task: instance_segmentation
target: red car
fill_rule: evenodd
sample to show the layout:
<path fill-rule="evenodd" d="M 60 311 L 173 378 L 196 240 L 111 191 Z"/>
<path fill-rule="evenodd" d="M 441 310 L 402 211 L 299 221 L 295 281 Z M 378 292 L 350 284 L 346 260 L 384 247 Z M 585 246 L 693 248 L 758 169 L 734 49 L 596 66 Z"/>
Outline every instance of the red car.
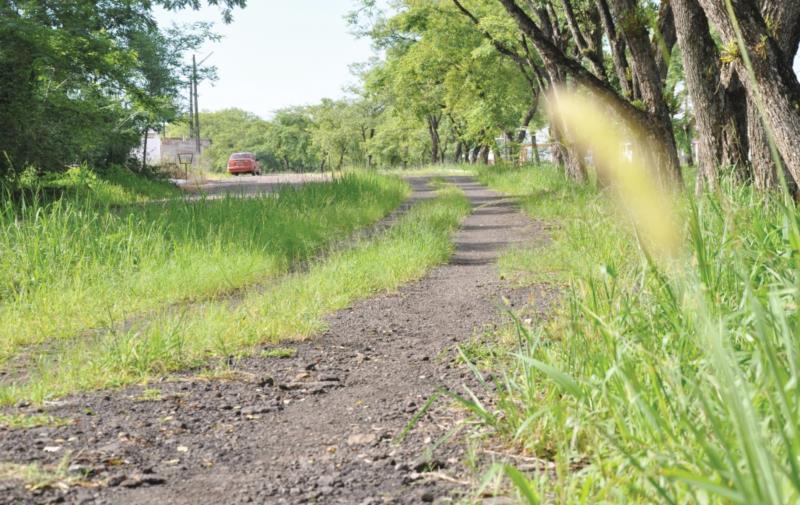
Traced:
<path fill-rule="evenodd" d="M 236 175 L 243 173 L 249 173 L 253 175 L 261 175 L 261 167 L 254 154 L 247 152 L 233 153 L 229 159 L 227 165 L 227 172 L 231 174 Z"/>

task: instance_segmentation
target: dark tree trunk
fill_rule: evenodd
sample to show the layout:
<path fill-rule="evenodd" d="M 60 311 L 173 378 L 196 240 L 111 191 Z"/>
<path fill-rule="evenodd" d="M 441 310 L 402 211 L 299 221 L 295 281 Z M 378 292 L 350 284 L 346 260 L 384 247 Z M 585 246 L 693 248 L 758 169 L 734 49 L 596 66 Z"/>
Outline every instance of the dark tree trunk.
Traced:
<path fill-rule="evenodd" d="M 463 151 L 463 147 L 462 142 L 458 141 L 456 147 L 454 155 L 454 164 L 455 162 L 457 164 L 461 162 L 462 153 Z"/>
<path fill-rule="evenodd" d="M 672 50 L 677 41 L 676 24 L 673 12 L 673 7 L 669 1 L 662 1 L 660 5 L 657 26 L 658 31 L 654 34 L 654 38 L 652 42 L 654 55 L 660 78 L 662 83 L 666 81 Z"/>
<path fill-rule="evenodd" d="M 683 128 L 684 135 L 686 139 L 687 143 L 686 155 L 687 159 L 687 166 L 694 166 L 695 162 L 692 144 L 693 144 L 691 136 L 691 129 L 688 124 L 689 123 L 684 123 Z"/>
<path fill-rule="evenodd" d="M 476 145 L 472 150 L 469 157 L 469 162 L 473 164 L 477 163 L 481 147 L 480 145 Z"/>
<path fill-rule="evenodd" d="M 485 145 L 480 145 L 482 146 L 477 147 L 478 150 L 476 158 L 476 162 L 478 162 L 484 165 L 488 165 L 489 147 Z"/>
<path fill-rule="evenodd" d="M 663 96 L 660 73 L 646 29 L 637 15 L 638 6 L 634 0 L 609 0 L 609 5 L 616 19 L 623 19 L 627 21 L 623 25 L 622 32 L 631 53 L 633 69 L 638 81 L 643 101 L 652 118 L 652 126 L 646 135 L 653 141 L 654 151 L 648 156 L 655 167 L 664 167 L 668 172 L 659 174 L 666 179 L 679 185 L 682 183 L 676 145 L 672 128 L 671 115 Z"/>
<path fill-rule="evenodd" d="M 590 39 L 586 38 L 580 28 L 576 19 L 571 0 L 561 0 L 568 26 L 573 37 L 573 40 L 581 56 L 585 57 L 589 61 L 592 71 L 596 77 L 602 81 L 606 81 L 607 77 L 604 65 L 603 56 L 599 47 L 595 47 Z"/>
<path fill-rule="evenodd" d="M 718 168 L 724 165 L 741 165 L 744 160 L 741 151 L 735 150 L 742 145 L 731 106 L 720 80 L 719 56 L 715 43 L 710 34 L 708 21 L 697 0 L 671 0 L 672 10 L 674 14 L 678 38 L 681 48 L 687 87 L 694 106 L 694 112 L 698 133 L 698 160 L 699 170 L 697 184 L 698 191 L 706 184 L 714 188 L 718 180 Z"/>
<path fill-rule="evenodd" d="M 617 31 L 606 0 L 596 0 L 597 7 L 606 37 L 608 41 L 611 51 L 612 59 L 619 84 L 623 94 L 626 98 L 631 99 L 633 95 L 626 54 L 626 50 L 624 40 Z"/>
<path fill-rule="evenodd" d="M 149 128 L 146 127 L 144 130 L 143 143 L 142 161 L 141 166 L 141 172 L 145 172 L 147 167 L 147 150 L 148 138 Z"/>
<path fill-rule="evenodd" d="M 762 105 L 765 124 L 772 133 L 776 145 L 785 162 L 786 167 L 795 183 L 800 179 L 800 116 L 796 106 L 800 101 L 800 85 L 786 56 L 767 28 L 766 23 L 755 0 L 731 0 L 730 4 L 732 8 L 753 69 L 753 76 L 749 74 L 741 56 L 734 64 L 749 97 Z M 699 0 L 706 13 L 721 35 L 724 46 L 737 45 L 737 34 L 728 15 L 725 0 Z"/>
<path fill-rule="evenodd" d="M 531 152 L 534 164 L 539 165 L 542 163 L 540 158 L 536 136 L 536 132 L 531 133 Z"/>
<path fill-rule="evenodd" d="M 438 130 L 440 119 L 437 115 L 428 115 L 428 125 L 431 142 L 431 160 L 433 164 L 438 163 L 440 158 L 440 139 Z"/>

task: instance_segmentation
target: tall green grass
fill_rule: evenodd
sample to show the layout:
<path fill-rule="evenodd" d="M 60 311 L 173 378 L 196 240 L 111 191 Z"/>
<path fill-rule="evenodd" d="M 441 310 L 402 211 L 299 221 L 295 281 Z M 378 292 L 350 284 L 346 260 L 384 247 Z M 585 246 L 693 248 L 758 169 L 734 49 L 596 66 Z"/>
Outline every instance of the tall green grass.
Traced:
<path fill-rule="evenodd" d="M 451 235 L 471 207 L 462 192 L 446 187 L 435 200 L 418 204 L 387 231 L 371 239 L 363 239 L 320 260 L 312 261 L 307 271 L 278 278 L 273 285 L 248 291 L 236 300 L 213 301 L 181 310 L 166 310 L 155 314 L 125 331 L 113 332 L 61 343 L 40 356 L 24 383 L 0 385 L 0 404 L 12 404 L 23 399 L 39 401 L 78 391 L 116 386 L 142 381 L 178 370 L 201 366 L 216 358 L 233 358 L 253 353 L 257 344 L 308 337 L 324 327 L 324 316 L 357 300 L 384 291 L 396 289 L 403 283 L 421 276 L 432 266 L 447 261 L 452 251 Z"/>
<path fill-rule="evenodd" d="M 494 187 L 520 195 L 525 209 L 535 218 L 555 220 L 551 244 L 541 249 L 509 253 L 503 266 L 529 283 L 555 278 L 566 284 L 563 306 L 547 324 L 517 328 L 519 346 L 509 354 L 495 408 L 481 411 L 484 420 L 526 453 L 555 462 L 554 472 L 529 473 L 530 502 L 565 503 L 796 503 L 800 498 L 800 381 L 798 301 L 799 294 L 800 222 L 796 208 L 786 208 L 781 200 L 724 184 L 719 192 L 696 197 L 684 194 L 681 208 L 686 242 L 679 261 L 655 263 L 641 250 L 627 220 L 591 187 L 575 187 L 550 168 L 528 168 L 491 173 L 484 170 L 479 177 Z"/>
<path fill-rule="evenodd" d="M 127 319 L 164 305 L 204 299 L 243 287 L 270 276 L 285 273 L 292 263 L 305 260 L 337 239 L 343 239 L 356 228 L 375 222 L 397 206 L 408 194 L 408 186 L 399 179 L 368 174 L 349 174 L 329 184 L 315 184 L 281 190 L 277 195 L 249 199 L 235 198 L 190 202 L 175 199 L 145 205 L 107 206 L 92 197 L 61 198 L 49 204 L 0 202 L 0 364 L 9 359 L 23 347 L 77 336 L 91 329 L 113 328 Z"/>

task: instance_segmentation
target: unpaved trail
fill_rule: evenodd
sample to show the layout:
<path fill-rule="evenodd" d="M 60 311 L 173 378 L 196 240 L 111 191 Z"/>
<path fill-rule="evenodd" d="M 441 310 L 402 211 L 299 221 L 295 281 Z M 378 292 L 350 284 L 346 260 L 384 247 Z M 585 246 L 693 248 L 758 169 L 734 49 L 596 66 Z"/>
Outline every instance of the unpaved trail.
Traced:
<path fill-rule="evenodd" d="M 69 426 L 0 432 L 0 462 L 56 462 L 70 450 L 74 472 L 83 472 L 97 487 L 44 490 L 32 495 L 17 484 L 0 482 L 0 503 L 38 502 L 154 504 L 301 503 L 447 503 L 459 490 L 461 445 L 445 443 L 435 447 L 431 457 L 424 456 L 453 425 L 459 413 L 442 401 L 419 421 L 400 444 L 392 442 L 438 387 L 459 391 L 462 384 L 472 382 L 470 371 L 456 361 L 456 346 L 501 321 L 501 300 L 504 296 L 517 304 L 528 302 L 528 292 L 515 290 L 499 278 L 495 262 L 499 253 L 512 242 L 542 239 L 544 231 L 517 211 L 513 204 L 466 177 L 449 177 L 471 200 L 474 210 L 455 237 L 456 251 L 449 264 L 433 269 L 427 276 L 392 293 L 365 300 L 328 318 L 329 330 L 309 342 L 284 344 L 298 349 L 295 357 L 281 359 L 254 357 L 235 364 L 229 380 L 205 380 L 195 377 L 149 386 L 161 392 L 142 395 L 143 387 L 82 395 L 45 409 L 51 415 L 77 420 Z M 538 293 L 537 303 L 547 303 L 547 293 Z"/>

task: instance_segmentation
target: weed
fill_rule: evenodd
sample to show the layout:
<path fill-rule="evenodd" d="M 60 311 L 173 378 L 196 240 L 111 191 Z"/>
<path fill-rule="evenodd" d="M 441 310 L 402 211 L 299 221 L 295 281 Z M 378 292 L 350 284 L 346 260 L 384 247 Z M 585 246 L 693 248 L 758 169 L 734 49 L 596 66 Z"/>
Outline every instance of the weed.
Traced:
<path fill-rule="evenodd" d="M 260 356 L 263 358 L 291 358 L 295 357 L 297 353 L 297 349 L 292 347 L 277 347 L 275 348 L 265 349 L 261 351 Z"/>
<path fill-rule="evenodd" d="M 534 218 L 560 221 L 549 246 L 526 253 L 524 265 L 514 264 L 519 252 L 507 258 L 504 268 L 531 270 L 529 281 L 540 281 L 539 270 L 556 271 L 565 284 L 564 307 L 553 324 L 532 332 L 520 326 L 520 343 L 504 363 L 506 379 L 496 401 L 501 415 L 485 419 L 499 435 L 521 446 L 524 452 L 552 461 L 556 472 L 519 480 L 520 475 L 508 474 L 532 503 L 544 496 L 556 503 L 792 503 L 800 499 L 800 471 L 797 466 L 800 414 L 800 369 L 798 333 L 800 221 L 797 211 L 782 201 L 724 183 L 719 192 L 702 196 L 682 195 L 680 214 L 684 223 L 680 262 L 657 265 L 639 246 L 629 224 L 591 186 L 574 188 L 546 166 L 480 176 L 499 189 L 514 187 L 517 194 L 540 194 L 538 203 L 523 197 L 523 205 Z M 479 418 L 486 414 L 468 402 Z"/>
<path fill-rule="evenodd" d="M 5 480 L 18 480 L 24 482 L 27 489 L 34 491 L 38 489 L 57 487 L 64 489 L 77 484 L 82 480 L 82 476 L 68 472 L 69 460 L 69 455 L 65 455 L 57 466 L 49 467 L 45 467 L 36 463 L 28 464 L 18 464 L 14 463 L 0 462 L 0 481 Z"/>
<path fill-rule="evenodd" d="M 70 424 L 71 420 L 56 417 L 44 414 L 0 414 L 0 428 L 12 429 L 28 429 L 40 427 L 53 427 L 64 426 Z"/>
<path fill-rule="evenodd" d="M 140 394 L 136 397 L 135 397 L 134 401 L 141 402 L 156 402 L 162 400 L 162 394 L 161 390 L 153 388 L 147 388 L 142 390 Z"/>

